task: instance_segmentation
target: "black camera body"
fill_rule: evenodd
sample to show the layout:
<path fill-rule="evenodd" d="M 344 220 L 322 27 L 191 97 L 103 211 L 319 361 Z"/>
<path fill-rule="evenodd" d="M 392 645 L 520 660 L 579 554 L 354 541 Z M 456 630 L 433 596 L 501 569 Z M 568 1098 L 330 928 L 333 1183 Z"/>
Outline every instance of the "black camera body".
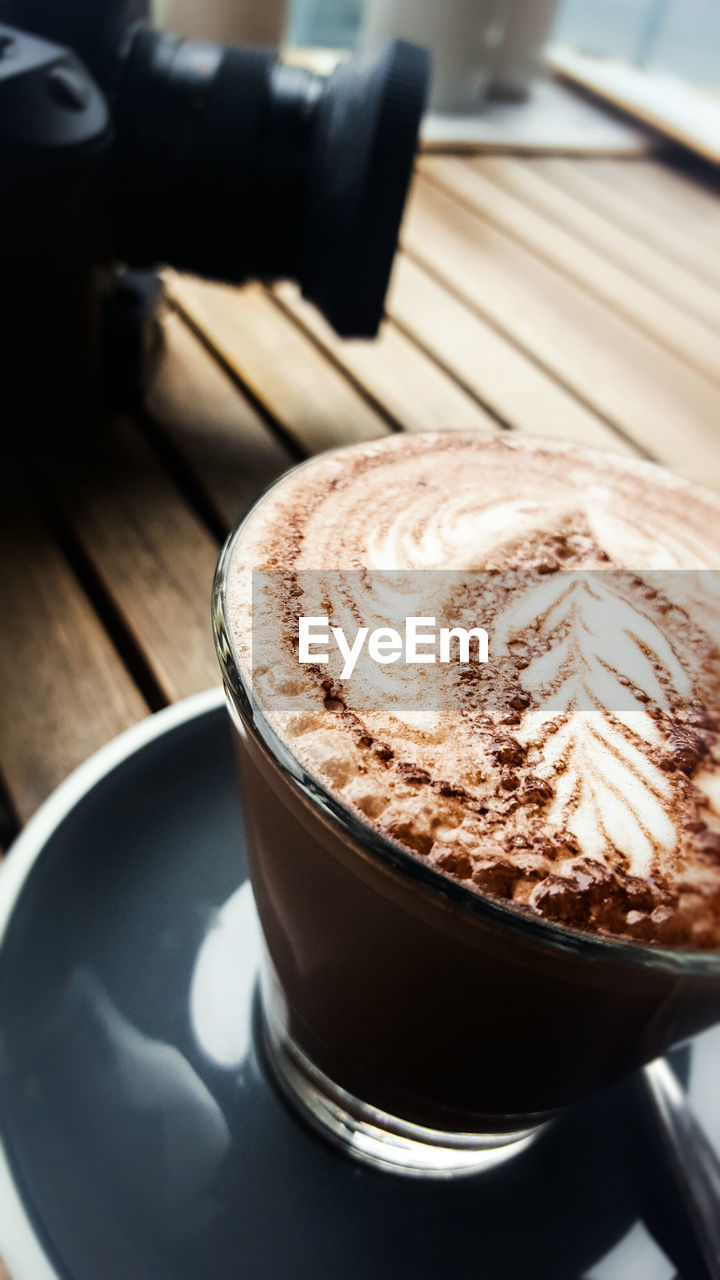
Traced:
<path fill-rule="evenodd" d="M 399 41 L 373 55 L 346 61 L 328 79 L 278 61 L 274 51 L 187 41 L 149 27 L 146 0 L 62 0 L 0 0 L 0 267 L 3 295 L 0 311 L 0 339 L 7 405 L 39 425 L 84 416 L 95 404 L 100 388 L 119 384 L 107 371 L 117 360 L 129 297 L 127 270 L 153 270 L 161 263 L 226 281 L 293 278 L 343 336 L 372 336 L 377 331 L 409 178 L 428 75 L 427 54 Z"/>

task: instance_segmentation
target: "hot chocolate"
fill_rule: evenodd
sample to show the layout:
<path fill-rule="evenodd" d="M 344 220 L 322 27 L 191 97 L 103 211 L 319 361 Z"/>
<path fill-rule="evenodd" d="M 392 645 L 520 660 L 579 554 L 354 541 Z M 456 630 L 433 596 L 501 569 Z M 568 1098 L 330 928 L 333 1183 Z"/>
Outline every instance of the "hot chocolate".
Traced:
<path fill-rule="evenodd" d="M 267 950 L 261 981 L 264 1042 L 276 1080 L 305 1117 L 335 1143 L 378 1166 L 441 1175 L 479 1169 L 520 1149 L 557 1110 L 622 1076 L 720 1017 L 717 694 L 720 686 L 716 640 L 720 500 L 642 463 L 517 438 L 454 434 L 399 438 L 326 455 L 284 476 L 229 539 L 217 570 L 213 610 L 217 648 L 234 726 L 252 882 Z"/>
<path fill-rule="evenodd" d="M 525 913 L 593 932 L 695 950 L 720 948 L 720 649 L 720 499 L 645 463 L 518 437 L 449 434 L 396 438 L 328 455 L 290 473 L 253 511 L 235 545 L 227 576 L 227 612 L 234 655 L 266 719 L 301 764 L 343 805 L 436 872 Z M 418 697 L 404 697 L 402 682 L 368 682 L 360 670 L 344 680 L 337 664 L 298 664 L 298 617 L 323 610 L 330 628 L 347 602 L 329 599 L 332 572 L 356 574 L 364 597 L 363 619 L 381 623 L 384 575 L 425 574 L 434 612 L 450 609 L 456 621 L 482 620 L 491 638 L 488 664 L 468 660 L 433 670 L 435 697 L 422 709 L 429 668 L 411 674 Z M 270 586 L 253 600 L 252 570 L 265 570 Z M 259 611 L 273 638 L 272 646 L 257 644 Z M 313 575 L 323 570 L 324 595 Z"/>

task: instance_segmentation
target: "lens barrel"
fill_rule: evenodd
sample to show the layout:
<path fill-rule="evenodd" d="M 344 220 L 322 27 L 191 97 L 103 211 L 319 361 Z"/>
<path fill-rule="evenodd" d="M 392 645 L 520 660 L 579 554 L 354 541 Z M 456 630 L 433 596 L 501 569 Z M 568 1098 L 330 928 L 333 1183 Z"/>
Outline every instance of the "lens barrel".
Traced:
<path fill-rule="evenodd" d="M 185 41 L 165 33 L 139 29 L 126 56 L 116 102 L 117 144 L 108 203 L 118 252 L 124 260 L 140 266 L 162 262 L 209 277 L 228 280 L 294 278 L 342 336 L 373 336 L 378 328 L 413 159 L 429 73 L 428 54 L 404 42 L 392 42 L 376 53 L 342 63 L 328 79 L 277 61 L 274 52 Z"/>

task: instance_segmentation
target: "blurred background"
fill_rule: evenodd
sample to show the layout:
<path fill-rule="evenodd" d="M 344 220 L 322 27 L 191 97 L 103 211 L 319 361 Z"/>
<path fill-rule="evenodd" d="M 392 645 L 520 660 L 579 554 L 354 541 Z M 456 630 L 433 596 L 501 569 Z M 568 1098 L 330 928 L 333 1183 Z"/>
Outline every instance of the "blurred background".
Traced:
<path fill-rule="evenodd" d="M 720 3 L 716 0 L 559 0 L 551 39 L 591 53 L 620 57 L 637 64 L 659 67 L 683 76 L 696 83 L 711 86 L 720 84 Z M 291 45 L 330 46 L 354 48 L 359 38 L 364 18 L 365 0 L 291 0 L 287 39 Z"/>

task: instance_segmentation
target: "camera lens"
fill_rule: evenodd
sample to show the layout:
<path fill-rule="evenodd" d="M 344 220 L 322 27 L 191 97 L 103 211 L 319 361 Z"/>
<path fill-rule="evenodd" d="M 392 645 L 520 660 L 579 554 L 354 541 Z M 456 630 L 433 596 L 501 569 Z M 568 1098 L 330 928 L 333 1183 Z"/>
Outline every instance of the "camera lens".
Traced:
<path fill-rule="evenodd" d="M 377 331 L 410 174 L 429 71 L 427 53 L 403 42 L 392 42 L 376 53 L 342 63 L 328 79 L 277 61 L 273 52 L 184 41 L 168 34 L 140 29 L 126 58 L 117 96 L 118 150 L 112 168 L 110 210 L 118 253 L 134 265 L 165 263 L 206 276 L 228 280 L 294 278 L 343 336 L 371 336 Z"/>

